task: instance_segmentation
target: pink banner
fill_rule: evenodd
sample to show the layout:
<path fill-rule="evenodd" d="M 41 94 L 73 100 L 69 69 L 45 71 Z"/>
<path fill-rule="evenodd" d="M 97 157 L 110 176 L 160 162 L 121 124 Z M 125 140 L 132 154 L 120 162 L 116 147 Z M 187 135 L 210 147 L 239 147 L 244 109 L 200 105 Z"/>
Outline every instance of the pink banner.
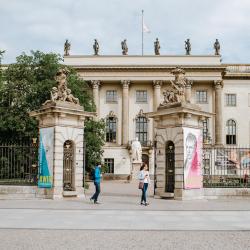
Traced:
<path fill-rule="evenodd" d="M 201 132 L 199 129 L 189 128 L 184 128 L 184 188 L 187 189 L 197 189 L 202 188 L 202 168 L 201 170 L 202 164 L 201 165 L 202 158 L 201 160 L 202 152 L 202 141 Z"/>

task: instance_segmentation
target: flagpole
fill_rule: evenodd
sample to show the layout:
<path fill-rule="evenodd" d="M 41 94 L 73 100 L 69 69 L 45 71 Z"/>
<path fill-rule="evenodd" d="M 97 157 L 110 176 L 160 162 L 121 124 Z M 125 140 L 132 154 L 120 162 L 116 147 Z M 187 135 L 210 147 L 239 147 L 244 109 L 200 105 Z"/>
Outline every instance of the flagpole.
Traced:
<path fill-rule="evenodd" d="M 142 10 L 142 57 L 143 55 L 143 39 L 144 41 L 143 32 L 143 22 L 144 22 L 143 18 L 144 10 Z"/>

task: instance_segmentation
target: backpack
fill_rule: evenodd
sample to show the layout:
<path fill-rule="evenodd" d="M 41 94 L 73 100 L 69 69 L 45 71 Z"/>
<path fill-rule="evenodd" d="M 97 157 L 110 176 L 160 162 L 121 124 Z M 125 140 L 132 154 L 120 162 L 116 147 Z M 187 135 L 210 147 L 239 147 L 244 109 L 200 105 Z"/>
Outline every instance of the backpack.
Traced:
<path fill-rule="evenodd" d="M 90 179 L 93 181 L 95 181 L 95 168 L 93 168 L 92 170 L 91 168 Z"/>

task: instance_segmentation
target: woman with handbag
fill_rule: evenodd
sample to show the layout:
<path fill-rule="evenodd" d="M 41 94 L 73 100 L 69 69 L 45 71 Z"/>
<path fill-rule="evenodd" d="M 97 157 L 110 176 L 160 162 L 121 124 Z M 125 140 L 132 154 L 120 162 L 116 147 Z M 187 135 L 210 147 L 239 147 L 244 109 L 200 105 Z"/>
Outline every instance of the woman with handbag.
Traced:
<path fill-rule="evenodd" d="M 141 205 L 145 205 L 146 206 L 150 204 L 146 202 L 147 197 L 147 192 L 148 186 L 150 183 L 150 179 L 147 165 L 144 163 L 143 163 L 140 169 L 139 176 L 139 189 L 143 190 L 142 191 L 141 200 Z"/>

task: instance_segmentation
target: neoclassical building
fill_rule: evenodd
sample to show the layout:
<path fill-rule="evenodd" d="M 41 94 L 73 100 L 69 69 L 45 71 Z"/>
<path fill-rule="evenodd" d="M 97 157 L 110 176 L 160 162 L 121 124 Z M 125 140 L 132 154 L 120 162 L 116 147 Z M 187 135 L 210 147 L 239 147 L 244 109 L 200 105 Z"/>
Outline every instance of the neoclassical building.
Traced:
<path fill-rule="evenodd" d="M 90 56 L 70 55 L 64 57 L 64 63 L 76 69 L 82 79 L 89 83 L 93 89 L 93 94 L 97 109 L 98 118 L 106 120 L 106 143 L 104 147 L 103 161 L 109 166 L 109 172 L 118 177 L 127 177 L 131 170 L 131 158 L 130 149 L 131 141 L 138 137 L 143 147 L 143 161 L 148 162 L 151 174 L 154 172 L 154 124 L 151 119 L 147 118 L 146 113 L 156 111 L 163 99 L 163 91 L 171 86 L 170 80 L 175 79 L 171 72 L 176 67 L 182 68 L 189 83 L 186 87 L 186 93 L 192 103 L 200 105 L 203 111 L 215 114 L 211 118 L 203 121 L 203 141 L 206 145 L 230 147 L 249 147 L 250 141 L 250 65 L 223 64 L 220 56 L 214 55 L 197 56 L 193 55 L 179 56 L 131 56 L 127 55 L 121 56 Z"/>

